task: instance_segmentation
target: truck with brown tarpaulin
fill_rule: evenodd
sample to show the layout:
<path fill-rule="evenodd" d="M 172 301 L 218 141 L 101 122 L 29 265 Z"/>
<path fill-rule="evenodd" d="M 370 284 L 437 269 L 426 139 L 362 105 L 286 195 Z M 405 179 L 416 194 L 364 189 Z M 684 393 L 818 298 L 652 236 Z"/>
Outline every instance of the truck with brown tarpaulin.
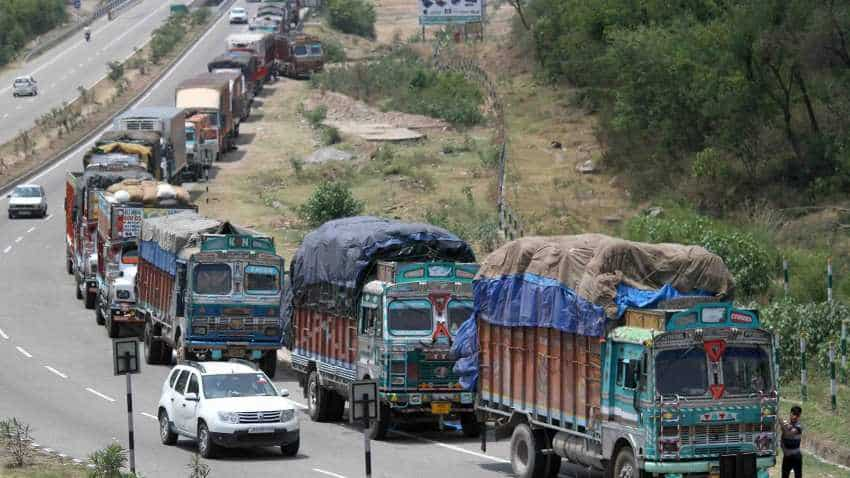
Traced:
<path fill-rule="evenodd" d="M 177 86 L 175 93 L 175 107 L 185 109 L 187 117 L 197 114 L 205 114 L 211 122 L 210 131 L 214 132 L 220 158 L 228 151 L 235 149 L 235 121 L 230 94 L 230 85 L 228 80 L 221 76 L 210 73 L 203 73 L 184 81 Z"/>

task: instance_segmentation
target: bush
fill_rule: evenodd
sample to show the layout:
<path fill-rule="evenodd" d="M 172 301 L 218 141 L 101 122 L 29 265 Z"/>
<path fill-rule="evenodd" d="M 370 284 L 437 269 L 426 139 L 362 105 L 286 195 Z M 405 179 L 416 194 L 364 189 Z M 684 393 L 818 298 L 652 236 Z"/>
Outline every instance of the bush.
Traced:
<path fill-rule="evenodd" d="M 190 470 L 190 478 L 207 478 L 211 471 L 210 467 L 202 461 L 200 455 L 196 452 L 192 457 L 192 458 L 188 466 Z"/>
<path fill-rule="evenodd" d="M 333 127 L 324 127 L 321 134 L 322 136 L 322 143 L 326 146 L 334 145 L 341 142 L 341 137 L 340 133 L 338 129 Z"/>
<path fill-rule="evenodd" d="M 24 1 L 0 1 L 0 67 L 13 59 L 31 39 L 48 31 L 64 22 L 67 17 L 65 2 L 61 0 L 28 0 Z"/>
<path fill-rule="evenodd" d="M 328 63 L 338 63 L 345 62 L 347 57 L 343 44 L 337 40 L 332 38 L 327 38 L 322 40 L 322 46 L 325 56 L 325 61 Z"/>
<path fill-rule="evenodd" d="M 778 253 L 759 241 L 750 233 L 738 230 L 684 210 L 674 210 L 657 217 L 646 215 L 637 216 L 627 223 L 627 235 L 629 239 L 655 243 L 669 242 L 695 245 L 699 245 L 722 258 L 735 279 L 736 294 L 742 298 L 758 296 L 768 292 L 772 280 L 778 273 Z"/>
<path fill-rule="evenodd" d="M 850 308 L 840 303 L 798 303 L 791 300 L 783 300 L 773 303 L 761 310 L 761 318 L 764 325 L 779 335 L 779 358 L 781 374 L 786 379 L 798 378 L 800 373 L 800 336 L 806 337 L 807 359 L 807 369 L 816 373 L 819 369 L 824 377 L 828 368 L 828 352 L 830 343 L 836 344 L 836 351 L 841 328 L 841 321 L 850 316 Z"/>
<path fill-rule="evenodd" d="M 327 109 L 325 105 L 320 105 L 312 110 L 302 112 L 304 116 L 313 128 L 317 128 L 321 126 L 321 123 L 326 119 Z"/>
<path fill-rule="evenodd" d="M 117 83 L 121 81 L 124 77 L 125 69 L 124 64 L 118 61 L 111 61 L 107 63 L 109 70 L 107 77 L 113 82 Z"/>
<path fill-rule="evenodd" d="M 127 452 L 119 443 L 113 443 L 106 447 L 93 453 L 89 457 L 90 464 L 94 466 L 89 472 L 89 478 L 121 478 L 125 476 L 120 470 L 127 465 Z"/>
<path fill-rule="evenodd" d="M 31 445 L 32 442 L 30 426 L 19 421 L 15 418 L 0 420 L 0 442 L 12 458 L 12 465 L 16 467 L 23 467 L 33 452 Z"/>
<path fill-rule="evenodd" d="M 375 24 L 376 16 L 373 4 L 367 0 L 329 0 L 327 4 L 327 12 L 330 25 L 334 28 L 345 33 L 357 35 L 368 38 L 375 38 Z"/>
<path fill-rule="evenodd" d="M 298 210 L 299 217 L 310 225 L 316 227 L 330 220 L 346 217 L 355 216 L 361 213 L 363 209 L 363 203 L 354 198 L 349 188 L 344 183 L 333 181 L 325 181 L 316 187 L 310 198 Z"/>
<path fill-rule="evenodd" d="M 177 13 L 171 15 L 164 25 L 158 28 L 153 32 L 150 44 L 151 52 L 151 61 L 157 63 L 171 52 L 180 42 L 184 38 L 186 31 L 185 22 L 187 15 L 182 13 Z"/>
<path fill-rule="evenodd" d="M 443 228 L 455 234 L 459 237 L 471 243 L 475 244 L 482 253 L 487 253 L 495 249 L 499 243 L 498 213 L 489 207 L 479 207 L 475 202 L 471 189 L 466 186 L 463 190 L 464 197 L 441 200 L 439 205 L 428 209 L 424 218 L 426 222 Z"/>
<path fill-rule="evenodd" d="M 193 25 L 203 25 L 210 19 L 211 13 L 209 8 L 198 8 L 190 14 L 190 20 Z"/>

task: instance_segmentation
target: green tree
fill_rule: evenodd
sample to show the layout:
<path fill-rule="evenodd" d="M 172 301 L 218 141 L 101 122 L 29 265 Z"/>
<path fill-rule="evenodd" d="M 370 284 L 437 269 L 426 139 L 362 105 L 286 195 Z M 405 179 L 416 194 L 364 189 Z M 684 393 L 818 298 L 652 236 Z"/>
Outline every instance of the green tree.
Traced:
<path fill-rule="evenodd" d="M 298 213 L 302 220 L 313 226 L 318 226 L 330 220 L 358 215 L 363 211 L 363 203 L 355 198 L 346 184 L 335 181 L 326 181 L 318 185 L 306 203 L 299 208 Z"/>
<path fill-rule="evenodd" d="M 329 0 L 327 4 L 327 11 L 329 22 L 332 27 L 343 32 L 357 35 L 368 38 L 375 38 L 375 24 L 376 16 L 374 6 L 369 0 Z"/>

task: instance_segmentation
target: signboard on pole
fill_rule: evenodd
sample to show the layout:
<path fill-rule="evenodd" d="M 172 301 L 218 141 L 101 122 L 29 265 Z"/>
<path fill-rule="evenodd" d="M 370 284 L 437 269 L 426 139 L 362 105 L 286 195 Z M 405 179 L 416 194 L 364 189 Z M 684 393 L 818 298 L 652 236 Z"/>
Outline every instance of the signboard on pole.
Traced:
<path fill-rule="evenodd" d="M 351 396 L 349 402 L 351 405 L 350 422 L 353 423 L 366 419 L 373 420 L 377 418 L 377 381 L 358 381 L 351 384 L 350 390 Z"/>
<path fill-rule="evenodd" d="M 484 6 L 484 0 L 417 0 L 420 13 L 419 21 L 421 25 L 460 24 L 482 21 Z"/>
<path fill-rule="evenodd" d="M 113 339 L 114 375 L 126 375 L 139 373 L 139 343 L 137 339 L 133 338 L 126 338 L 122 339 Z"/>

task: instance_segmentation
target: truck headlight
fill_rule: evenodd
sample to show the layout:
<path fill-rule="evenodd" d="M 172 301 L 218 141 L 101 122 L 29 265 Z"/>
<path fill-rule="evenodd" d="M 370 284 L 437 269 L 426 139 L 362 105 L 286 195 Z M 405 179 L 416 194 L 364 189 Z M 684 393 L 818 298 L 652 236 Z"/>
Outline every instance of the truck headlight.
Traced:
<path fill-rule="evenodd" d="M 239 418 L 237 413 L 231 412 L 225 412 L 219 411 L 218 414 L 219 419 L 223 422 L 226 423 L 236 424 L 239 423 Z"/>
<path fill-rule="evenodd" d="M 280 421 L 283 422 L 287 422 L 293 419 L 295 415 L 295 413 L 294 409 L 290 409 L 288 410 L 282 410 L 281 413 L 281 417 Z"/>
<path fill-rule="evenodd" d="M 473 393 L 469 392 L 462 392 L 460 395 L 460 400 L 462 404 L 469 404 L 473 403 Z"/>

